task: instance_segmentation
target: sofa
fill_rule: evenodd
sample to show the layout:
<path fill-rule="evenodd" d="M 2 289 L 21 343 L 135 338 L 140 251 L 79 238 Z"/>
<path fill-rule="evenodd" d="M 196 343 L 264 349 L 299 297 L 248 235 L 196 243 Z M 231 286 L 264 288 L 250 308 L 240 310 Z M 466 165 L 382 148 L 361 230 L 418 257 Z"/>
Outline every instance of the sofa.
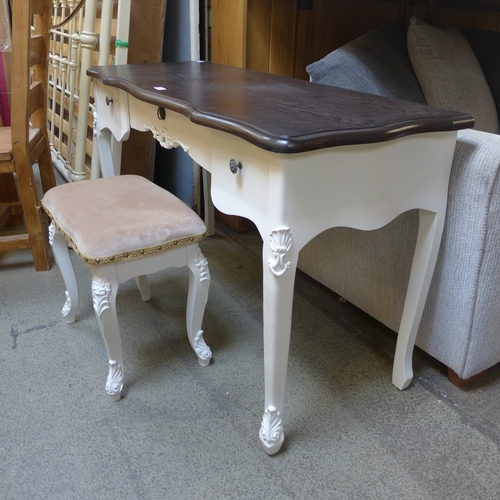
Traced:
<path fill-rule="evenodd" d="M 500 360 L 500 140 L 498 119 L 500 109 L 500 33 L 477 29 L 439 29 L 413 18 L 406 34 L 396 24 L 384 24 L 308 66 L 310 81 L 468 113 L 475 118 L 475 128 L 459 132 L 451 171 L 445 227 L 437 263 L 415 345 L 447 366 L 449 380 L 459 387 L 477 378 Z M 300 269 L 394 331 L 398 332 L 418 229 L 418 214 L 416 210 L 405 213 L 383 228 L 368 232 L 345 228 L 330 229 L 316 237 L 301 251 L 299 262 Z"/>

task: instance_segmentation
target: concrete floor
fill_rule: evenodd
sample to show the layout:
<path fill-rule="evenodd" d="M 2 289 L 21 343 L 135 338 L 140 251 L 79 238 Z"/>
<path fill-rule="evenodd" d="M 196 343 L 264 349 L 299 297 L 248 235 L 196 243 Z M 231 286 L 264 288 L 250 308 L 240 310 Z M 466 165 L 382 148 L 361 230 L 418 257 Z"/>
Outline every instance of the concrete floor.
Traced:
<path fill-rule="evenodd" d="M 44 499 L 302 499 L 500 499 L 500 366 L 494 367 L 485 377 L 460 390 L 448 383 L 444 367 L 417 349 L 414 358 L 415 379 L 409 388 L 401 393 L 390 384 L 395 334 L 301 273 L 297 275 L 284 420 L 285 442 L 281 452 L 271 458 L 264 453 L 257 436 L 263 409 L 262 287 L 258 234 L 236 235 L 222 225 L 215 235 L 200 244 L 210 264 L 212 282 L 204 324 L 205 338 L 215 356 L 211 365 L 201 369 L 188 343 L 183 320 L 188 279 L 185 270 L 168 270 L 152 276 L 153 299 L 142 303 L 133 281 L 122 284 L 117 302 L 125 357 L 125 384 L 123 400 L 111 404 L 104 392 L 107 367 L 105 350 L 92 309 L 89 272 L 77 257 L 74 261 L 80 283 L 81 305 L 76 324 L 66 325 L 60 316 L 65 291 L 57 267 L 43 273 L 34 272 L 29 250 L 0 254 L 0 498 L 5 500 Z"/>

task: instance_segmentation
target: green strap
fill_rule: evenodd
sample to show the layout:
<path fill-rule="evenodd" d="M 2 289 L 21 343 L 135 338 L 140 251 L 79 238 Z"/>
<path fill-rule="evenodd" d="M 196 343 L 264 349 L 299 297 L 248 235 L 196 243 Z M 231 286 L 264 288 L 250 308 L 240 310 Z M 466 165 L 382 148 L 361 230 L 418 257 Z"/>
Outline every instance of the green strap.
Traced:
<path fill-rule="evenodd" d="M 127 48 L 129 47 L 129 43 L 124 41 L 122 41 L 118 39 L 116 39 L 115 43 L 115 47 L 122 47 Z"/>

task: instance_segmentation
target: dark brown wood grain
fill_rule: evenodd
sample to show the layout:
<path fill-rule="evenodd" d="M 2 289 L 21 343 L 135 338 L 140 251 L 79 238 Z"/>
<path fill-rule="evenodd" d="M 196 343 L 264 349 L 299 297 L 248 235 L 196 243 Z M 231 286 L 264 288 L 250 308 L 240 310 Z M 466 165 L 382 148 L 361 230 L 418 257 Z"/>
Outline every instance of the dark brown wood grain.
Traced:
<path fill-rule="evenodd" d="M 265 73 L 206 62 L 183 62 L 152 64 L 90 67 L 87 73 L 107 85 L 122 89 L 140 100 L 181 113 L 197 124 L 224 131 L 242 138 L 266 150 L 283 153 L 295 153 L 342 145 L 380 142 L 418 133 L 457 130 L 473 126 L 473 119 L 467 114 L 356 92 Z M 154 87 L 165 87 L 167 90 L 158 90 Z"/>

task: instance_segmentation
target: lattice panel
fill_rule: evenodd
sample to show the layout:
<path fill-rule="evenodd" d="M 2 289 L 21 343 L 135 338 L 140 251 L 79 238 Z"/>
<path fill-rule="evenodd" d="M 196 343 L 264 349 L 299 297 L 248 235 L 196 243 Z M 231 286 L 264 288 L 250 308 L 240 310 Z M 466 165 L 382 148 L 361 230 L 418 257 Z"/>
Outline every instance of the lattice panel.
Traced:
<path fill-rule="evenodd" d="M 106 64 L 113 64 L 115 56 L 115 45 L 117 29 L 118 1 L 106 0 L 98 3 L 87 0 L 86 5 L 70 20 L 62 26 L 53 28 L 52 32 L 49 59 L 48 120 L 52 157 L 55 165 L 64 176 L 72 180 L 77 180 L 90 170 L 92 160 L 93 118 L 92 92 L 88 78 L 82 68 L 82 61 L 85 61 L 84 50 L 91 51 L 91 57 L 86 56 L 91 65 L 98 65 L 100 50 L 105 47 L 109 52 Z M 53 0 L 53 10 L 52 25 L 55 26 L 64 21 L 75 8 L 78 2 L 74 1 Z M 82 105 L 88 112 L 79 118 L 79 109 Z M 87 122 L 86 131 L 83 125 L 78 126 L 78 119 Z M 95 17 L 90 21 L 84 17 L 95 12 Z M 93 25 L 93 29 L 89 30 L 88 25 Z M 81 91 L 86 85 L 86 92 Z"/>

